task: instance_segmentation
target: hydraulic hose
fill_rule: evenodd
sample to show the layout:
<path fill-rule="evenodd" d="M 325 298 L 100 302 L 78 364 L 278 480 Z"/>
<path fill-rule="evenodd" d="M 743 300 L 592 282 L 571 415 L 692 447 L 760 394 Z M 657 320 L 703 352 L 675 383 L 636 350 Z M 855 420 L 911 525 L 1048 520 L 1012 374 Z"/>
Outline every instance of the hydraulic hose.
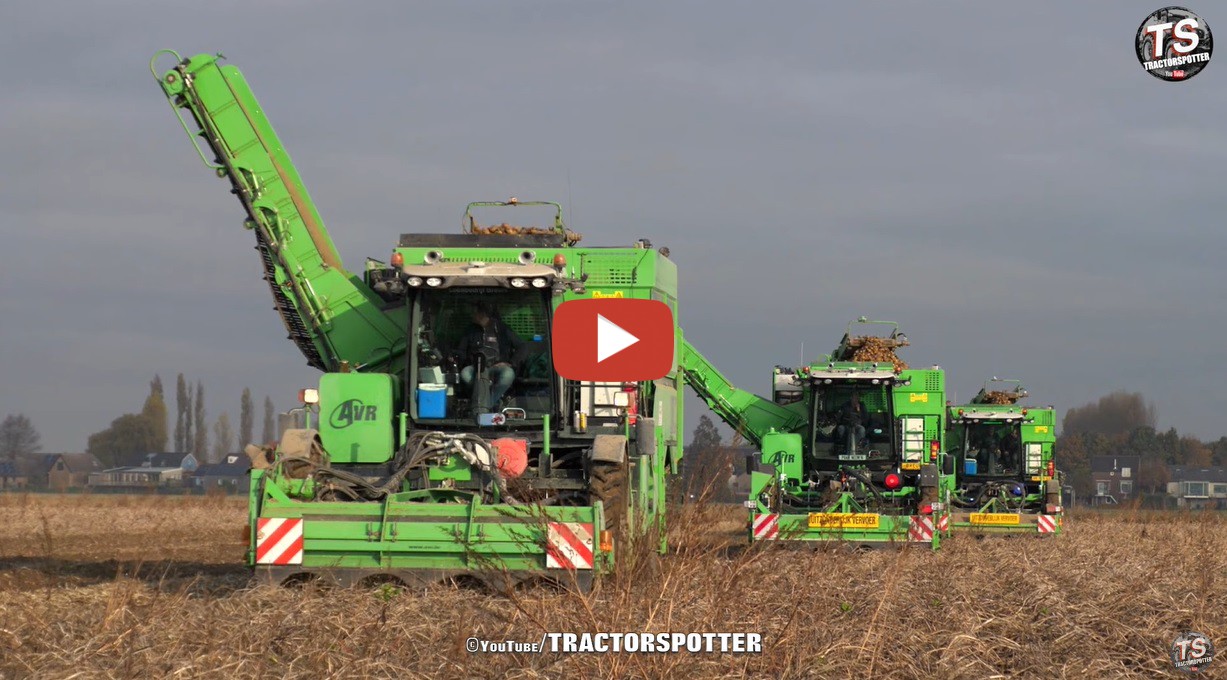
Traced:
<path fill-rule="evenodd" d="M 868 477 L 863 471 L 852 468 L 842 468 L 842 472 L 851 476 L 862 482 L 870 491 L 880 505 L 884 505 L 885 501 Z"/>

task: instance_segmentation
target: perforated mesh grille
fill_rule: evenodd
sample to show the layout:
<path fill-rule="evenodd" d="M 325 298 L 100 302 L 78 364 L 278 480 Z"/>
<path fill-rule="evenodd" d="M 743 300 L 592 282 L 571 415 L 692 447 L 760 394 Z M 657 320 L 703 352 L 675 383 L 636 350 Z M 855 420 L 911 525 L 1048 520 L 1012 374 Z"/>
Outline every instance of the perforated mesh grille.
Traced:
<path fill-rule="evenodd" d="M 886 406 L 886 400 L 884 394 L 877 392 L 861 393 L 861 401 L 868 411 L 884 411 Z"/>
<path fill-rule="evenodd" d="M 437 343 L 447 351 L 456 348 L 463 337 L 474 327 L 469 302 L 479 300 L 491 304 L 506 326 L 522 340 L 531 341 L 535 335 L 545 336 L 547 327 L 546 310 L 542 303 L 535 299 L 524 299 L 522 295 L 509 293 L 504 295 L 455 296 L 440 306 L 432 325 Z"/>
<path fill-rule="evenodd" d="M 488 256 L 484 255 L 474 255 L 454 257 L 445 256 L 441 262 L 463 262 L 480 261 L 490 263 L 508 263 L 515 264 L 519 262 L 518 256 Z"/>
<path fill-rule="evenodd" d="M 546 331 L 546 324 L 545 313 L 540 305 L 518 307 L 502 314 L 502 318 L 507 327 L 525 340 L 531 340 L 534 335 L 544 335 Z"/>
<path fill-rule="evenodd" d="M 587 259 L 584 264 L 584 272 L 589 277 L 587 283 L 591 285 L 630 285 L 636 282 L 635 268 L 639 261 L 639 257 L 634 255 L 619 256 L 611 255 L 603 255 L 598 259 Z"/>

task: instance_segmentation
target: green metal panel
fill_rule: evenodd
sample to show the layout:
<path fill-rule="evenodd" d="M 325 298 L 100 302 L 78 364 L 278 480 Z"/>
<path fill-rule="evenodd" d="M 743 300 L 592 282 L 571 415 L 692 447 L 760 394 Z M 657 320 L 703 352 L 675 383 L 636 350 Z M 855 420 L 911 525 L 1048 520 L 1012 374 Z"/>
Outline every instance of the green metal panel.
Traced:
<path fill-rule="evenodd" d="M 937 549 L 941 540 L 941 532 L 934 531 L 931 540 L 925 541 L 909 540 L 909 533 L 913 516 L 879 514 L 877 528 L 849 528 L 835 529 L 810 527 L 808 514 L 783 514 L 778 517 L 779 534 L 778 538 L 782 540 L 815 541 L 843 541 L 851 543 L 874 544 L 893 544 L 901 546 L 927 547 Z"/>
<path fill-rule="evenodd" d="M 945 414 L 946 410 L 945 397 L 945 378 L 944 371 L 937 369 L 910 369 L 900 372 L 900 380 L 893 389 L 895 417 L 920 416 L 924 418 L 924 434 L 926 442 L 938 441 L 940 452 L 946 452 Z"/>
<path fill-rule="evenodd" d="M 326 373 L 320 379 L 320 434 L 322 442 L 333 463 L 384 463 L 391 460 L 395 447 L 394 429 L 396 424 L 394 417 L 394 384 L 391 376 L 383 374 L 345 373 Z"/>
<path fill-rule="evenodd" d="M 775 466 L 777 475 L 783 475 L 792 480 L 801 480 L 803 476 L 803 440 L 800 434 L 771 432 L 762 437 L 761 456 L 764 463 Z"/>
<path fill-rule="evenodd" d="M 392 500 L 381 503 L 307 502 L 265 502 L 261 517 L 303 518 L 304 568 L 331 568 L 544 570 L 546 522 L 572 522 L 598 526 L 599 512 L 593 507 L 545 507 L 444 503 L 411 503 Z M 594 551 L 600 550 L 594 540 Z"/>
<path fill-rule="evenodd" d="M 430 467 L 428 471 L 428 476 L 431 481 L 440 481 L 445 479 L 449 479 L 457 481 L 468 481 L 472 479 L 472 468 L 458 456 L 453 455 L 448 457 L 448 463 L 445 465 L 438 465 Z"/>

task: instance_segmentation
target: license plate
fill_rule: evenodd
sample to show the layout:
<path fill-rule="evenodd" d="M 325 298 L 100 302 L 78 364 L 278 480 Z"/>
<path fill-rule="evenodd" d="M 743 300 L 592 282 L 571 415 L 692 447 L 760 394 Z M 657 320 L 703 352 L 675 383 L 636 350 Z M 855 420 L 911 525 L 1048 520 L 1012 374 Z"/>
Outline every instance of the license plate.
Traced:
<path fill-rule="evenodd" d="M 972 513 L 969 518 L 971 524 L 978 525 L 1016 525 L 1020 524 L 1020 517 L 1018 514 L 996 513 Z"/>
<path fill-rule="evenodd" d="M 841 455 L 837 458 L 842 461 L 863 461 L 867 460 L 867 455 L 863 454 L 851 454 L 847 455 Z"/>
<path fill-rule="evenodd" d="M 901 470 L 912 471 L 919 471 L 921 466 L 919 462 L 906 462 L 901 465 Z"/>
<path fill-rule="evenodd" d="M 854 528 L 859 529 L 875 529 L 879 527 L 880 516 L 876 514 L 864 513 L 812 513 L 807 516 L 809 528 L 832 529 Z"/>

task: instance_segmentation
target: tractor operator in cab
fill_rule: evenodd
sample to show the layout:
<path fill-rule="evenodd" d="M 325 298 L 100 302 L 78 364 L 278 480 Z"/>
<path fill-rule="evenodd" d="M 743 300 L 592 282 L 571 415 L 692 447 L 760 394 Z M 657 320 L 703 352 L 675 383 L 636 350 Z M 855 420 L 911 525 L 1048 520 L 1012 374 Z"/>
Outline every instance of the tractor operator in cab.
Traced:
<path fill-rule="evenodd" d="M 866 430 L 864 424 L 865 412 L 857 394 L 853 393 L 850 398 L 839 411 L 836 432 L 837 441 L 847 446 L 847 436 L 850 431 L 854 433 L 855 442 L 859 443 L 865 438 Z"/>
<path fill-rule="evenodd" d="M 524 344 L 494 313 L 490 306 L 483 302 L 474 302 L 472 309 L 472 319 L 475 326 L 461 340 L 457 350 L 461 361 L 467 363 L 460 373 L 460 380 L 466 388 L 471 390 L 475 379 L 477 356 L 484 359 L 485 372 L 491 381 L 490 397 L 489 409 L 495 410 L 515 379 L 515 370 L 510 363 L 515 355 L 523 349 Z"/>
<path fill-rule="evenodd" d="M 998 455 L 998 460 L 1004 471 L 1018 472 L 1020 468 L 1021 446 L 1021 440 L 1015 427 L 1008 427 L 1004 432 L 999 442 Z"/>

